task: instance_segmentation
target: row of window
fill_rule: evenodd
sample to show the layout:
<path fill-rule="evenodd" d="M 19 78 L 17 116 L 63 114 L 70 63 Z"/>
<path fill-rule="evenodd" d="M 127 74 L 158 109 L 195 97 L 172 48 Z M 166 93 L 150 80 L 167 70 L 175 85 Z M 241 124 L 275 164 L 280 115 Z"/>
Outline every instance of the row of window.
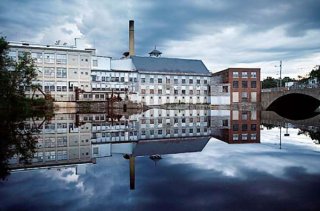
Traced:
<path fill-rule="evenodd" d="M 48 53 L 36 52 L 32 52 L 31 55 L 31 57 L 36 63 L 40 64 L 44 63 L 49 64 L 55 64 L 53 63 L 60 64 L 67 64 L 67 54 L 60 54 Z M 15 60 L 17 57 L 20 58 L 24 56 L 24 54 L 30 54 L 29 52 L 18 51 L 18 55 L 16 51 L 10 51 L 8 56 Z M 80 61 L 82 62 L 89 63 L 89 57 L 87 56 L 80 56 Z M 72 57 L 72 61 L 75 62 L 77 62 L 78 57 L 77 55 L 73 55 Z"/>
<path fill-rule="evenodd" d="M 166 84 L 169 84 L 173 82 L 174 84 L 179 84 L 179 82 L 182 84 L 187 84 L 188 81 L 190 85 L 191 84 L 195 84 L 194 83 L 199 85 L 201 84 L 201 80 L 199 79 L 196 80 L 192 79 L 186 80 L 188 79 L 173 79 L 173 81 L 169 78 L 166 78 L 165 81 Z M 149 83 L 154 83 L 156 82 L 160 84 L 165 82 L 164 81 L 162 78 L 158 78 L 156 81 L 154 78 L 149 78 Z M 141 78 L 141 83 L 146 83 L 146 78 Z M 208 84 L 208 80 L 204 79 L 203 82 L 203 84 Z"/>
<path fill-rule="evenodd" d="M 150 98 L 151 100 L 155 99 L 152 95 Z M 163 98 L 160 96 L 157 98 L 160 100 Z M 194 98 L 190 96 L 189 99 L 191 100 Z M 166 99 L 169 100 L 170 99 L 168 95 Z M 178 99 L 177 95 L 176 97 L 175 95 L 174 99 Z M 143 101 L 145 98 L 145 96 L 142 96 Z M 200 100 L 200 98 L 198 95 L 197 100 Z M 182 99 L 186 99 L 183 95 Z M 208 99 L 206 98 L 208 97 L 204 97 L 204 100 Z"/>
<path fill-rule="evenodd" d="M 198 95 L 202 94 L 200 90 L 178 90 L 174 89 L 173 92 L 174 95 L 188 95 L 186 94 L 192 95 L 196 94 Z M 169 95 L 171 94 L 170 89 L 165 91 L 167 92 L 165 93 L 164 94 L 162 89 L 155 90 L 153 89 L 149 89 L 149 91 L 146 89 L 141 89 L 141 93 L 142 95 L 147 94 L 158 94 L 160 95 L 165 94 Z M 208 94 L 208 90 L 203 90 L 203 94 L 206 95 Z"/>
<path fill-rule="evenodd" d="M 208 121 L 207 117 L 204 117 L 202 121 L 200 117 L 195 117 L 197 118 L 187 118 L 189 119 L 183 118 L 174 118 L 174 122 L 175 124 L 180 123 L 191 123 L 202 122 L 206 122 Z M 157 123 L 158 124 L 162 124 L 164 119 L 160 118 L 161 119 L 141 119 L 141 124 L 153 124 Z M 169 124 L 171 123 L 166 123 Z"/>
<path fill-rule="evenodd" d="M 233 134 L 233 139 L 234 141 L 243 140 L 248 140 L 248 139 L 252 140 L 256 140 L 257 138 L 257 134 L 253 133 L 254 134 L 247 134 L 243 133 L 245 134 Z"/>
<path fill-rule="evenodd" d="M 234 132 L 235 131 L 239 131 L 240 127 L 239 129 L 240 125 L 238 124 L 233 124 L 232 128 Z M 244 131 L 248 131 L 248 124 L 241 124 L 241 130 Z M 251 124 L 250 126 L 249 124 L 251 131 L 256 131 L 257 129 L 257 125 L 255 124 Z"/>
<path fill-rule="evenodd" d="M 248 81 L 242 81 L 241 83 L 241 87 L 244 88 L 248 88 Z M 257 82 L 255 81 L 251 81 L 250 84 L 250 88 L 256 88 L 257 86 Z M 233 88 L 240 88 L 239 85 L 239 81 L 233 81 L 233 85 L 232 83 Z"/>
<path fill-rule="evenodd" d="M 233 78 L 248 78 L 248 77 L 252 78 L 256 78 L 257 76 L 257 72 L 249 72 L 249 75 L 248 72 L 240 72 L 234 71 L 233 74 Z"/>
<path fill-rule="evenodd" d="M 148 133 L 149 135 L 153 135 L 157 134 L 159 135 L 163 135 L 164 133 L 168 135 L 172 133 L 175 134 L 179 134 L 179 132 L 183 134 L 188 133 L 192 133 L 190 134 L 197 133 L 201 133 L 201 129 L 199 128 L 188 128 L 190 129 L 182 128 L 177 128 L 172 130 L 168 129 L 164 130 L 160 129 L 156 130 L 148 130 Z M 141 135 L 144 136 L 147 134 L 147 131 L 145 130 L 141 130 Z M 204 133 L 206 133 L 208 128 L 204 127 L 203 130 Z"/>

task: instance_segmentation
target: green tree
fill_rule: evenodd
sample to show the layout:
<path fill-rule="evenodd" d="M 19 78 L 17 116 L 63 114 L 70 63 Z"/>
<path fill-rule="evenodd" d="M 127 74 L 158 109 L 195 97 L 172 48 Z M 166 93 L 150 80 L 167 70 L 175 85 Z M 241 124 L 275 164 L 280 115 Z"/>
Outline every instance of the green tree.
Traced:
<path fill-rule="evenodd" d="M 317 78 L 318 82 L 320 81 L 320 65 L 318 65 L 309 73 L 309 77 L 312 78 Z"/>
<path fill-rule="evenodd" d="M 280 81 L 271 77 L 268 77 L 262 81 L 262 88 L 265 89 L 270 88 L 274 88 L 278 87 L 279 82 Z"/>
<path fill-rule="evenodd" d="M 30 54 L 25 53 L 23 56 L 19 57 L 18 61 L 13 61 L 8 55 L 9 45 L 5 38 L 1 36 L 0 41 L 0 88 L 1 86 L 0 93 L 0 107 L 2 108 L 9 109 L 14 106 L 19 106 L 25 100 L 24 87 L 31 86 L 32 82 L 37 76 L 36 71 L 36 67 L 33 60 L 31 59 Z"/>

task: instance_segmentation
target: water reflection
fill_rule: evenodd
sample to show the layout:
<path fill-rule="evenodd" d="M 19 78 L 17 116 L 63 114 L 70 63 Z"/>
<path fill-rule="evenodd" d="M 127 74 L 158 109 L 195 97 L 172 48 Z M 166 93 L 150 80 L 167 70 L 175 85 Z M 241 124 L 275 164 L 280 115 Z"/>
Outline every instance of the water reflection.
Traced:
<path fill-rule="evenodd" d="M 100 113 L 90 114 L 57 114 L 49 120 L 44 118 L 37 118 L 26 120 L 20 130 L 26 130 L 37 127 L 38 133 L 34 135 L 38 140 L 31 163 L 20 162 L 18 154 L 10 159 L 10 167 L 13 173 L 0 189 L 5 201 L 0 209 L 20 208 L 39 209 L 51 205 L 51 209 L 64 205 L 72 209 L 101 208 L 109 205 L 111 210 L 121 207 L 127 209 L 148 209 L 161 206 L 180 209 L 202 206 L 207 209 L 214 207 L 221 209 L 235 208 L 248 209 L 257 209 L 271 205 L 276 209 L 296 208 L 298 203 L 293 196 L 310 200 L 309 203 L 299 203 L 299 208 L 314 208 L 317 204 L 316 196 L 320 167 L 318 163 L 319 147 L 305 135 L 315 137 L 319 130 L 317 118 L 300 121 L 289 121 L 272 113 L 241 110 L 171 110 L 153 109 L 139 114 L 125 115 Z M 18 207 L 21 203 L 9 198 L 18 193 L 26 201 L 25 205 Z M 282 147 L 279 151 L 279 141 L 281 137 Z M 54 198 L 48 193 L 55 193 Z"/>
<path fill-rule="evenodd" d="M 254 111 L 222 110 L 174 110 L 152 109 L 143 113 L 123 116 L 118 114 L 94 113 L 89 114 L 69 113 L 65 113 L 57 114 L 48 121 L 44 118 L 29 119 L 23 122 L 20 126 L 20 130 L 26 131 L 36 127 L 36 134 L 32 135 L 34 144 L 30 158 L 28 163 L 24 162 L 20 153 L 15 154 L 9 161 L 9 168 L 14 171 L 41 168 L 61 168 L 61 166 L 76 166 L 80 164 L 90 163 L 95 164 L 98 158 L 109 157 L 119 153 L 129 160 L 130 174 L 130 178 L 134 177 L 135 157 L 143 156 L 147 156 L 154 160 L 162 155 L 202 151 L 212 136 L 229 144 L 248 143 L 260 143 L 260 112 Z M 130 188 L 135 188 L 132 182 Z"/>

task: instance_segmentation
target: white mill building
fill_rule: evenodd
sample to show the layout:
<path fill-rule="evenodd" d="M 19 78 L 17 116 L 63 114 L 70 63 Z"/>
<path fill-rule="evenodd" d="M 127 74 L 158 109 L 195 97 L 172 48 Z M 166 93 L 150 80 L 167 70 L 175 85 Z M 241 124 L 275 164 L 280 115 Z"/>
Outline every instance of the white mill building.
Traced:
<path fill-rule="evenodd" d="M 169 58 L 159 57 L 162 53 L 155 49 L 151 52 L 149 57 L 145 57 L 135 56 L 134 49 L 134 24 L 131 20 L 129 23 L 129 51 L 125 58 L 119 59 L 114 59 L 104 56 L 97 56 L 94 49 L 80 49 L 76 46 L 48 45 L 41 45 L 22 42 L 9 42 L 10 49 L 9 53 L 10 57 L 16 60 L 24 53 L 29 53 L 36 63 L 38 70 L 38 75 L 37 79 L 34 83 L 39 85 L 41 90 L 31 90 L 30 87 L 24 87 L 27 95 L 31 97 L 39 98 L 44 97 L 43 93 L 50 95 L 58 102 L 95 101 L 104 101 L 112 95 L 147 105 L 159 105 L 167 103 L 209 103 L 209 87 L 211 74 L 201 60 Z"/>

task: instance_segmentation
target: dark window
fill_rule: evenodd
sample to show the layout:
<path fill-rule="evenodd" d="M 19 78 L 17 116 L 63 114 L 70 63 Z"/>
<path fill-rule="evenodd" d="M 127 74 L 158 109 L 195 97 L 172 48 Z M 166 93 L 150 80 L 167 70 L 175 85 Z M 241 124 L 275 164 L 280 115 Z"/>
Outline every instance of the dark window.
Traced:
<path fill-rule="evenodd" d="M 238 131 L 239 129 L 239 125 L 237 124 L 233 124 L 233 131 Z"/>
<path fill-rule="evenodd" d="M 247 88 L 248 86 L 248 82 L 246 81 L 242 81 L 242 88 Z"/>
<path fill-rule="evenodd" d="M 239 82 L 237 81 L 233 81 L 233 88 L 238 88 L 239 86 Z"/>
<path fill-rule="evenodd" d="M 251 129 L 252 131 L 256 131 L 256 129 L 257 125 L 255 124 L 251 124 Z"/>
<path fill-rule="evenodd" d="M 228 93 L 228 86 L 223 86 L 222 89 L 223 87 L 223 92 Z M 234 82 L 235 82 L 235 81 L 234 80 Z M 236 82 L 237 82 L 237 81 L 236 80 Z M 235 88 L 235 87 L 234 86 L 234 88 Z"/>
<path fill-rule="evenodd" d="M 248 129 L 248 125 L 246 124 L 242 124 L 242 131 L 247 131 Z"/>
<path fill-rule="evenodd" d="M 257 81 L 251 81 L 251 88 L 256 88 L 256 84 L 257 86 L 256 82 Z"/>

